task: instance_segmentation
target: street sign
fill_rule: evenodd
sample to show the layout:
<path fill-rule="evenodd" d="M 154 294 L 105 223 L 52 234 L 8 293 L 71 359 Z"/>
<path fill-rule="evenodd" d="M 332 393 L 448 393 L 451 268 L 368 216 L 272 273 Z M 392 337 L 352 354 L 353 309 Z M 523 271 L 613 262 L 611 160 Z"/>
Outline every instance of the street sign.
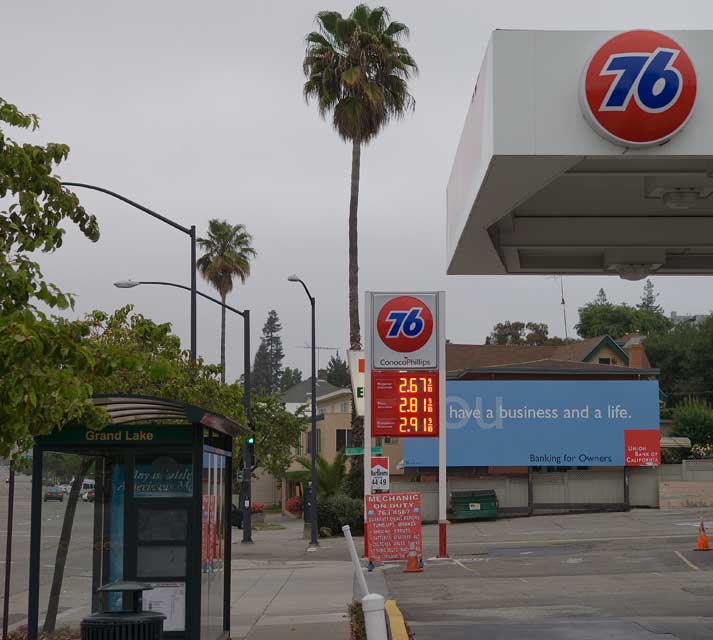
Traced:
<path fill-rule="evenodd" d="M 364 455 L 364 447 L 352 447 L 347 449 L 346 447 L 345 452 L 347 456 L 353 456 Z M 381 455 L 383 451 L 381 447 L 371 447 L 371 453 L 375 455 Z"/>
<path fill-rule="evenodd" d="M 418 556 L 422 556 L 421 497 L 420 493 L 398 493 L 396 494 L 373 494 L 365 496 L 368 533 L 368 545 L 367 554 L 370 559 L 378 561 L 405 560 L 410 548 L 411 543 L 415 543 L 415 549 Z"/>
<path fill-rule="evenodd" d="M 390 487 L 389 476 L 389 458 L 385 456 L 376 456 L 371 458 L 371 475 L 372 491 L 388 492 Z"/>
<path fill-rule="evenodd" d="M 354 406 L 356 415 L 361 416 L 365 416 L 365 356 L 364 351 L 348 350 L 348 363 L 350 371 Z"/>
<path fill-rule="evenodd" d="M 374 293 L 370 323 L 372 369 L 437 369 L 439 365 L 438 322 L 437 293 L 404 294 Z"/>
<path fill-rule="evenodd" d="M 395 437 L 436 437 L 439 433 L 439 372 L 423 372 L 407 373 L 395 371 L 371 371 L 371 401 L 372 437 L 390 436 Z"/>
<path fill-rule="evenodd" d="M 584 116 L 597 133 L 613 143 L 627 147 L 639 147 L 663 144 L 683 128 L 692 114 L 697 92 L 696 73 L 691 60 L 684 49 L 676 41 L 661 33 L 644 30 L 636 30 L 619 34 L 601 45 L 588 62 L 581 79 L 580 102 Z"/>

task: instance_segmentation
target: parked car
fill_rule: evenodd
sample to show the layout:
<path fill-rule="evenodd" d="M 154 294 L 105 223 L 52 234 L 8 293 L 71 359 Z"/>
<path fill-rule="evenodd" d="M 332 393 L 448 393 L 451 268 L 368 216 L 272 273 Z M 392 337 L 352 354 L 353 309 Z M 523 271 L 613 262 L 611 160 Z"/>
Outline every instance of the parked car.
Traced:
<path fill-rule="evenodd" d="M 59 489 L 65 494 L 69 494 L 71 490 L 71 484 L 61 484 L 63 485 L 59 485 Z"/>
<path fill-rule="evenodd" d="M 95 498 L 95 489 L 90 489 L 86 491 L 81 495 L 83 501 L 86 502 L 94 502 Z"/>
<path fill-rule="evenodd" d="M 61 489 L 57 485 L 52 487 L 48 487 L 45 491 L 43 501 L 56 500 L 62 502 L 64 497 L 64 494 Z"/>
<path fill-rule="evenodd" d="M 242 529 L 243 525 L 243 514 L 242 510 L 237 507 L 233 503 L 231 513 L 231 525 L 240 529 Z"/>

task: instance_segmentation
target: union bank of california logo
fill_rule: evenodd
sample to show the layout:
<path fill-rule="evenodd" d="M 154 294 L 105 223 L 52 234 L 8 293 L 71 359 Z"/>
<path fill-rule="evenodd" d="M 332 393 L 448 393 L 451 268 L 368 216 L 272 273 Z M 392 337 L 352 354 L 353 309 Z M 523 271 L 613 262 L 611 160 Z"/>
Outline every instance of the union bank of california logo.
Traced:
<path fill-rule="evenodd" d="M 662 144 L 679 132 L 689 120 L 696 100 L 697 80 L 693 63 L 684 49 L 674 40 L 659 32 L 639 30 L 620 34 L 605 42 L 592 56 L 585 67 L 580 84 L 580 103 L 584 116 L 597 133 L 614 143 L 628 147 L 641 147 Z"/>

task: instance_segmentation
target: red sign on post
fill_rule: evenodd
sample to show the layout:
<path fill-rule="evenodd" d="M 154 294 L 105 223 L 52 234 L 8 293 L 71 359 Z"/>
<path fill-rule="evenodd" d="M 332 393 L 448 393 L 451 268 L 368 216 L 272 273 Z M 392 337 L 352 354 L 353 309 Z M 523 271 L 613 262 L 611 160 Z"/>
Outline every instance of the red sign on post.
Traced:
<path fill-rule="evenodd" d="M 371 375 L 372 437 L 390 436 L 395 437 L 437 437 L 439 433 L 438 417 L 439 413 L 438 372 L 425 371 L 419 372 L 379 371 L 373 370 Z"/>
<path fill-rule="evenodd" d="M 415 550 L 418 556 L 422 556 L 421 505 L 421 496 L 417 493 L 400 493 L 398 494 L 374 494 L 365 496 L 368 528 L 368 548 L 367 553 L 370 558 L 377 561 L 400 560 L 405 560 L 410 548 L 411 543 L 415 543 Z"/>

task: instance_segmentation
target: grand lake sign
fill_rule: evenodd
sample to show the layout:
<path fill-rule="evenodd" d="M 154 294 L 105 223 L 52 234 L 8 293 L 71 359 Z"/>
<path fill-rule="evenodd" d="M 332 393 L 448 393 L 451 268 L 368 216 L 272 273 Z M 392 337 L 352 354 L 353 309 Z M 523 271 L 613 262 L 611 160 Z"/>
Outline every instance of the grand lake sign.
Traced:
<path fill-rule="evenodd" d="M 123 444 L 190 444 L 192 440 L 192 429 L 190 425 L 160 425 L 124 426 L 109 426 L 100 430 L 92 430 L 81 426 L 69 425 L 48 435 L 39 436 L 39 440 L 44 444 L 50 445 L 74 445 L 91 443 L 104 445 Z"/>

